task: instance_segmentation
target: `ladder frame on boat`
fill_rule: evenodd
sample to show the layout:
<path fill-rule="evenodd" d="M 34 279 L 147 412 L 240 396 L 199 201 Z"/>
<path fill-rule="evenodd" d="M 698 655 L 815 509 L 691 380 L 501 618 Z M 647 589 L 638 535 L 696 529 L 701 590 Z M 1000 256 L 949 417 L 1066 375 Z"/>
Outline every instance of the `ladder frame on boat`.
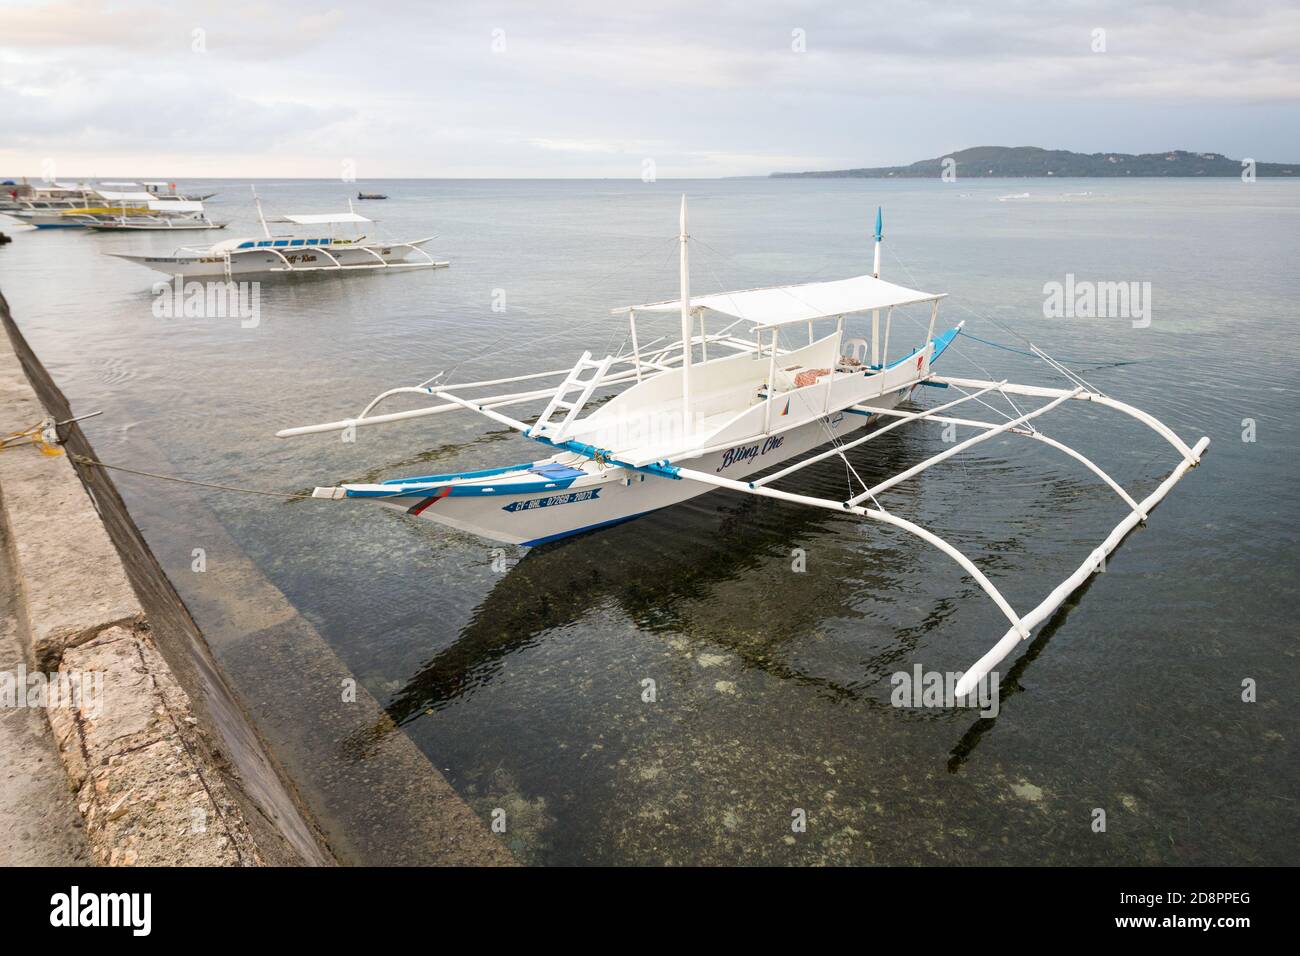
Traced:
<path fill-rule="evenodd" d="M 593 392 L 605 377 L 610 364 L 614 361 L 614 356 L 607 356 L 601 360 L 592 360 L 590 351 L 584 351 L 569 373 L 556 389 L 545 409 L 525 434 L 529 438 L 543 437 L 557 443 L 566 440 L 570 427 L 587 403 Z M 565 416 L 558 426 L 552 425 L 550 418 L 558 408 L 565 408 Z M 588 379 L 581 378 L 581 372 L 594 370 L 594 374 Z M 576 390 L 579 396 L 572 401 L 567 400 L 566 396 Z"/>

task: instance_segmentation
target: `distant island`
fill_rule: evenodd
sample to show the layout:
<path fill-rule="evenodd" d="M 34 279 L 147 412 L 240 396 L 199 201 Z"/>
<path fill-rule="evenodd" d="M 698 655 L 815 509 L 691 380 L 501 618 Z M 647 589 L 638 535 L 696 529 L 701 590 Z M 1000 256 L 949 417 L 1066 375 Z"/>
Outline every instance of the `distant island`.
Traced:
<path fill-rule="evenodd" d="M 985 146 L 970 148 L 903 166 L 803 172 L 778 172 L 770 174 L 772 178 L 939 178 L 944 169 L 945 160 L 953 160 L 958 178 L 1065 177 L 1240 177 L 1243 171 L 1242 161 L 1214 153 L 1197 153 L 1180 150 L 1146 154 L 1106 153 L 1087 154 L 1034 147 L 1006 147 Z M 1257 162 L 1255 168 L 1256 176 L 1295 176 L 1300 174 L 1300 164 Z"/>

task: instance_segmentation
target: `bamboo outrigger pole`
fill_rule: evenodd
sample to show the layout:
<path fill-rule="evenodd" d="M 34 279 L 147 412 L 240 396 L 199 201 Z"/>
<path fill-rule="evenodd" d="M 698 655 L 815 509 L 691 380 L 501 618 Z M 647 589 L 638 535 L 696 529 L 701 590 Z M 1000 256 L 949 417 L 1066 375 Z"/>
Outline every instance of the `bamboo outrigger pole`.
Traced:
<path fill-rule="evenodd" d="M 881 270 L 881 247 L 883 224 L 881 207 L 878 206 L 875 226 L 873 264 L 872 274 L 873 278 L 879 279 Z M 879 368 L 881 364 L 879 348 L 879 310 L 872 310 L 872 365 Z"/>
<path fill-rule="evenodd" d="M 693 334 L 690 301 L 689 263 L 687 221 L 687 201 L 684 193 L 681 200 L 679 242 L 680 246 L 680 277 L 681 327 L 683 350 L 682 380 L 683 412 L 683 424 L 684 434 L 688 427 L 691 399 L 690 385 L 692 358 L 692 340 Z"/>
<path fill-rule="evenodd" d="M 250 186 L 257 213 L 265 238 L 269 239 L 272 238 L 271 233 L 267 224 L 260 199 L 257 194 L 255 186 Z"/>

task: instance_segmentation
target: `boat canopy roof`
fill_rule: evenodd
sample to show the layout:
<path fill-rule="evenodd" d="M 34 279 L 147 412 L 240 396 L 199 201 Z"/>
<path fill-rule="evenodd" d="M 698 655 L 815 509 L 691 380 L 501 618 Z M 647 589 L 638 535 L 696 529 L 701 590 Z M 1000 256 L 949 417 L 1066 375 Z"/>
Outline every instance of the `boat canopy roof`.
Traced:
<path fill-rule="evenodd" d="M 167 200 L 149 199 L 148 206 L 151 210 L 167 212 L 201 212 L 205 209 L 202 201 L 178 200 Z"/>
<path fill-rule="evenodd" d="M 301 225 L 310 225 L 344 223 L 365 223 L 373 221 L 353 212 L 343 213 L 300 215 L 284 215 L 284 220 Z"/>
<path fill-rule="evenodd" d="M 752 322 L 758 327 L 772 327 L 859 312 L 939 300 L 945 293 L 928 293 L 907 288 L 867 275 L 847 279 L 737 291 L 691 297 L 691 309 L 704 308 Z M 614 311 L 678 312 L 681 308 L 680 299 L 628 307 Z"/>
<path fill-rule="evenodd" d="M 151 193 L 143 192 L 122 192 L 99 189 L 94 190 L 102 198 L 111 202 L 138 202 L 147 203 L 154 198 Z"/>

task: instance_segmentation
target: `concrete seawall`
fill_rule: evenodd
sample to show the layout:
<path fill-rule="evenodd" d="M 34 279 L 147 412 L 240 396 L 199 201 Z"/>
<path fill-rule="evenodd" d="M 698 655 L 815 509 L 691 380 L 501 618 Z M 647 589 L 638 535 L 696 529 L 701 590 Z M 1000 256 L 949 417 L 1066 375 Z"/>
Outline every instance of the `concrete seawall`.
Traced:
<path fill-rule="evenodd" d="M 204 541 L 208 573 L 184 580 L 184 600 L 162 568 L 189 565 L 188 551 L 179 564 L 163 542 L 160 562 L 145 541 L 106 469 L 84 463 L 98 459 L 78 424 L 58 427 L 63 455 L 47 456 L 28 444 L 0 452 L 0 547 L 10 546 L 0 559 L 0 585 L 16 593 L 0 613 L 0 672 L 13 666 L 5 647 L 22 646 L 26 667 L 53 675 L 104 675 L 98 710 L 52 708 L 21 727 L 0 725 L 0 744 L 16 753 L 17 772 L 34 780 L 49 812 L 41 823 L 56 852 L 29 862 L 60 863 L 240 865 L 516 865 L 512 855 L 405 733 L 391 733 L 391 719 L 316 630 L 228 537 L 201 497 L 165 483 L 150 495 L 131 497 L 142 523 L 163 522 L 179 539 Z M 26 428 L 43 419 L 71 420 L 69 403 L 27 344 L 0 295 L 0 429 Z M 0 864 L 6 859 L 6 829 L 27 832 L 34 824 L 23 794 L 0 781 Z M 135 439 L 133 465 L 159 473 L 174 471 L 161 451 L 142 437 Z M 353 684 L 353 700 L 340 707 L 339 687 Z"/>
<path fill-rule="evenodd" d="M 48 456 L 31 444 L 0 451 L 0 517 L 7 553 L 0 567 L 24 661 L 1 661 L 3 667 L 26 667 L 53 686 L 82 680 L 79 706 L 46 706 L 59 759 L 56 764 L 39 739 L 31 740 L 8 777 L 57 796 L 59 779 L 83 825 L 90 861 L 108 865 L 330 865 L 333 857 L 295 792 L 230 689 L 197 628 L 134 525 L 112 483 L 100 470 L 78 468 L 67 454 Z M 0 295 L 0 420 L 5 431 L 73 417 L 67 402 L 22 337 Z M 0 842 L 0 861 L 79 862 L 75 837 L 70 850 L 42 859 Z M 65 451 L 93 458 L 93 451 L 76 423 L 58 429 Z M 22 795 L 6 785 L 0 792 L 0 818 L 20 814 Z M 31 706 L 6 710 L 5 718 L 31 718 Z M 61 807 L 45 807 L 57 817 Z"/>

